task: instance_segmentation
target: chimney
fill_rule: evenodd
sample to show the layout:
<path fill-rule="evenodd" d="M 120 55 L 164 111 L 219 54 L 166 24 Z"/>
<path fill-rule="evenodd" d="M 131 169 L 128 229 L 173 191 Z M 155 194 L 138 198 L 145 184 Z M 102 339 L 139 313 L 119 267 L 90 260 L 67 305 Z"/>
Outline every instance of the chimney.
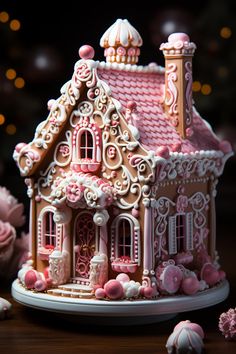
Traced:
<path fill-rule="evenodd" d="M 164 103 L 165 107 L 165 111 L 171 122 L 179 133 L 182 138 L 186 138 L 191 130 L 192 120 L 192 59 L 196 46 L 192 41 L 191 43 L 187 34 L 183 33 L 173 33 L 168 38 L 168 42 L 161 44 L 160 48 L 163 52 L 165 57 L 165 98 Z"/>

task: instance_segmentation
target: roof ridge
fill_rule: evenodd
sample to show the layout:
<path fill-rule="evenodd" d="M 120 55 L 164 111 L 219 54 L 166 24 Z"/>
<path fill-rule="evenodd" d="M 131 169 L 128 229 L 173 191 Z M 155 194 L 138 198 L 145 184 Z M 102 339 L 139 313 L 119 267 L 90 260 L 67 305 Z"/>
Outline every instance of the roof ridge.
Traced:
<path fill-rule="evenodd" d="M 135 65 L 120 63 L 113 63 L 102 61 L 96 61 L 97 68 L 100 69 L 104 69 L 108 70 L 112 69 L 115 70 L 119 70 L 131 72 L 146 73 L 158 73 L 162 74 L 165 72 L 165 68 L 161 66 L 154 62 L 144 66 L 142 65 Z"/>

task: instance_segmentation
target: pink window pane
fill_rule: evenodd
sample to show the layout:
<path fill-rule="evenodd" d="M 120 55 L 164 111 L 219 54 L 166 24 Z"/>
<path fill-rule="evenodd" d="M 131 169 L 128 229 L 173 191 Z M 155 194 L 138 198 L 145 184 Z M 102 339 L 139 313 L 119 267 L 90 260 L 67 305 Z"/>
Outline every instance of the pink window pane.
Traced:
<path fill-rule="evenodd" d="M 45 247 L 55 247 L 56 245 L 56 225 L 53 219 L 53 212 L 46 212 L 44 216 L 44 239 Z"/>
<path fill-rule="evenodd" d="M 122 219 L 119 224 L 118 233 L 118 257 L 121 258 L 125 258 L 130 259 L 131 257 L 131 229 L 129 221 L 126 219 Z"/>
<path fill-rule="evenodd" d="M 80 158 L 84 159 L 85 158 L 92 159 L 93 155 L 93 137 L 91 133 L 87 130 L 84 130 L 80 136 Z"/>
<path fill-rule="evenodd" d="M 185 215 L 179 214 L 177 214 L 176 217 L 176 232 L 177 250 L 179 252 L 181 252 L 185 250 L 185 232 L 186 234 L 185 225 Z"/>

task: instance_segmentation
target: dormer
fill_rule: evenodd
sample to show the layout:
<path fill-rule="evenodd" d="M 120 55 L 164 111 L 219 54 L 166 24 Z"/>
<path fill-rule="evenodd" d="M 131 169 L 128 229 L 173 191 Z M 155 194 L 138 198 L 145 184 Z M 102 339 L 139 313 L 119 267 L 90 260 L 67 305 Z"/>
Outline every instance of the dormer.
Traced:
<path fill-rule="evenodd" d="M 90 117 L 84 117 L 76 126 L 74 130 L 72 143 L 73 145 L 73 156 L 72 160 L 71 167 L 75 172 L 82 172 L 86 173 L 89 172 L 93 173 L 99 170 L 101 159 L 101 150 L 102 146 L 101 132 L 100 128 L 96 125 L 97 124 L 88 118 Z"/>

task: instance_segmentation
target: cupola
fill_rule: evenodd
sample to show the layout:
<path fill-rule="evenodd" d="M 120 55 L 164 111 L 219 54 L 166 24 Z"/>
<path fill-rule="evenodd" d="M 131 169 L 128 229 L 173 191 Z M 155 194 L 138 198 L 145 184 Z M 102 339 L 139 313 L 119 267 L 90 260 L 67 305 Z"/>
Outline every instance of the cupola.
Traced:
<path fill-rule="evenodd" d="M 140 35 L 136 29 L 129 23 L 127 19 L 119 19 L 110 27 L 109 27 L 103 35 L 100 40 L 100 46 L 105 48 L 104 54 L 107 62 L 114 63 L 135 64 L 138 62 L 138 58 L 140 54 L 140 50 L 139 47 L 142 46 L 142 39 Z"/>

